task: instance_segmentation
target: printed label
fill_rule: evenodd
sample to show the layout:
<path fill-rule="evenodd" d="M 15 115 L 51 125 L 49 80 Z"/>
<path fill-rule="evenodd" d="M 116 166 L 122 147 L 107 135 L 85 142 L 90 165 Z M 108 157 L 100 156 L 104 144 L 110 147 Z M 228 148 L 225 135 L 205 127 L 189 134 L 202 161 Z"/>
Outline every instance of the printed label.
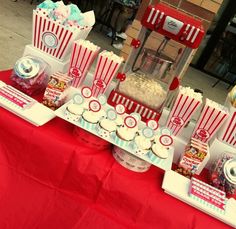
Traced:
<path fill-rule="evenodd" d="M 56 48 L 58 45 L 58 40 L 56 36 L 52 33 L 50 32 L 44 32 L 42 36 L 42 39 L 45 45 L 49 48 Z"/>

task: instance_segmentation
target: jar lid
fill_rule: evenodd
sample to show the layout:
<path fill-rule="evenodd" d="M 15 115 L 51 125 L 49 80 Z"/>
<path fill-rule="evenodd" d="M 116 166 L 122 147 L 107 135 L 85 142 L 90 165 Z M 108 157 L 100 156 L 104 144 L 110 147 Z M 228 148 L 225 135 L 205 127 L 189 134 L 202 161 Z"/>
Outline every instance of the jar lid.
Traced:
<path fill-rule="evenodd" d="M 223 168 L 225 176 L 228 180 L 231 183 L 236 184 L 236 159 L 231 159 L 227 161 L 226 161 L 224 165 L 224 168 Z"/>
<path fill-rule="evenodd" d="M 16 63 L 14 67 L 15 73 L 20 77 L 26 79 L 32 78 L 36 76 L 39 72 L 40 68 L 39 62 L 38 64 L 37 60 L 33 59 L 29 57 L 21 57 Z"/>

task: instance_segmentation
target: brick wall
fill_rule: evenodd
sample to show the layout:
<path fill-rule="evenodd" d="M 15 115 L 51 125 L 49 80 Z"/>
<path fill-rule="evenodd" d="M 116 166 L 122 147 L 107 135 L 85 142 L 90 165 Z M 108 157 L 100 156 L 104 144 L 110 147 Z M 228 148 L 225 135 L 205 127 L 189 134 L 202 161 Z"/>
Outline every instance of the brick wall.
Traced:
<path fill-rule="evenodd" d="M 160 2 L 167 4 L 177 9 L 202 21 L 205 31 L 207 31 L 215 15 L 218 11 L 223 1 L 224 0 L 163 0 L 159 1 L 153 1 L 153 4 Z M 141 27 L 140 20 L 149 2 L 148 0 L 143 0 L 141 5 L 137 13 L 136 18 L 126 32 L 128 36 L 127 40 L 125 41 L 123 49 L 121 51 L 120 55 L 126 59 L 131 49 L 130 44 L 132 39 L 137 37 L 139 31 Z M 174 41 L 170 41 L 165 49 L 166 54 L 174 59 L 176 56 L 178 51 L 182 46 L 178 43 Z M 157 48 L 161 41 L 163 37 L 159 34 L 153 32 L 147 42 L 146 46 L 149 47 Z M 195 49 L 191 56 L 186 63 L 180 77 L 182 77 L 191 61 L 196 51 Z"/>

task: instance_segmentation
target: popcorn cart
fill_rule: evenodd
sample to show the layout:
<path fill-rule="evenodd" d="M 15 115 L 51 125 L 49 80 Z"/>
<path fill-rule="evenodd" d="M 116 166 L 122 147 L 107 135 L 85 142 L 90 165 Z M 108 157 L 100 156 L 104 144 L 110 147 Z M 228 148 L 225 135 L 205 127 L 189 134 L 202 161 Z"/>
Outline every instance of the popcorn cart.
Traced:
<path fill-rule="evenodd" d="M 131 43 L 132 50 L 124 67 L 122 72 L 117 75 L 119 82 L 115 90 L 112 91 L 107 102 L 111 105 L 115 106 L 120 103 L 124 105 L 127 113 L 137 112 L 141 115 L 143 122 L 150 119 L 159 120 L 162 110 L 167 100 L 170 89 L 177 88 L 179 84 L 178 77 L 182 72 L 185 64 L 191 56 L 194 49 L 198 47 L 204 35 L 204 31 L 201 22 L 170 7 L 161 3 L 154 6 L 150 4 L 147 8 L 141 21 L 141 28 L 137 39 L 133 39 Z M 166 53 L 167 44 L 174 41 L 182 45 L 178 50 L 174 58 Z M 162 40 L 158 46 L 159 47 L 151 48 L 147 45 L 149 39 L 156 38 L 155 33 L 162 34 Z M 154 34 L 154 36 L 149 35 Z"/>

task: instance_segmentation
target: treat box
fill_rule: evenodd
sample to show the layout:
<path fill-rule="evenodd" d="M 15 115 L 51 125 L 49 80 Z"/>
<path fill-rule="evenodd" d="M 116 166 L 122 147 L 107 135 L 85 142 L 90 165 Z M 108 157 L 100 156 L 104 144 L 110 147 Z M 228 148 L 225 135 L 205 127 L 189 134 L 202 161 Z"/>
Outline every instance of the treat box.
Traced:
<path fill-rule="evenodd" d="M 227 98 L 226 101 L 225 106 L 228 107 L 229 111 L 229 117 L 226 121 L 222 126 L 218 132 L 218 136 L 217 136 L 219 140 L 235 148 L 236 150 L 236 108 L 234 108 L 231 104 L 229 100 L 229 98 Z"/>
<path fill-rule="evenodd" d="M 236 226 L 236 219 L 235 215 L 236 209 L 236 200 L 232 199 L 226 199 L 226 203 L 225 212 L 218 211 L 213 208 L 209 205 L 200 201 L 193 199 L 189 194 L 190 180 L 187 178 L 171 170 L 170 171 L 166 171 L 164 177 L 162 185 L 162 187 L 165 191 L 165 192 L 174 197 L 200 210 L 211 216 L 216 218 L 221 221 L 235 228 Z"/>
<path fill-rule="evenodd" d="M 73 42 L 78 39 L 86 39 L 93 26 L 95 22 L 95 17 L 93 11 L 91 11 L 84 13 L 84 17 L 88 26 L 82 27 L 77 28 L 73 30 L 70 28 L 61 24 L 60 23 L 49 18 L 45 15 L 39 10 L 33 10 L 33 22 L 32 41 L 32 45 L 36 48 L 59 60 L 65 60 L 68 56 L 71 50 Z"/>
<path fill-rule="evenodd" d="M 162 159 L 156 156 L 150 151 L 145 155 L 140 155 L 136 154 L 132 148 L 132 144 L 126 145 L 121 145 L 116 143 L 114 138 L 116 134 L 114 132 L 114 135 L 106 139 L 103 139 L 113 144 L 142 159 L 164 170 L 170 170 L 172 165 L 173 158 L 174 152 L 174 148 L 173 146 L 169 147 L 169 157 L 166 159 Z M 87 129 L 86 127 L 82 126 L 80 122 L 70 121 L 67 120 L 65 116 L 65 112 L 67 105 L 73 101 L 71 100 L 55 111 L 55 114 L 59 117 L 77 126 L 86 130 L 92 134 L 96 135 L 96 136 L 100 137 L 97 132 L 96 129 Z M 111 108 L 109 105 L 106 105 L 106 109 Z M 140 122 L 140 126 L 144 126 L 144 123 Z"/>
<path fill-rule="evenodd" d="M 1 81 L 0 82 L 0 106 L 20 117 L 25 120 L 36 126 L 41 126 L 43 125 L 55 117 L 55 115 L 53 111 L 38 102 L 30 97 L 8 85 Z"/>

